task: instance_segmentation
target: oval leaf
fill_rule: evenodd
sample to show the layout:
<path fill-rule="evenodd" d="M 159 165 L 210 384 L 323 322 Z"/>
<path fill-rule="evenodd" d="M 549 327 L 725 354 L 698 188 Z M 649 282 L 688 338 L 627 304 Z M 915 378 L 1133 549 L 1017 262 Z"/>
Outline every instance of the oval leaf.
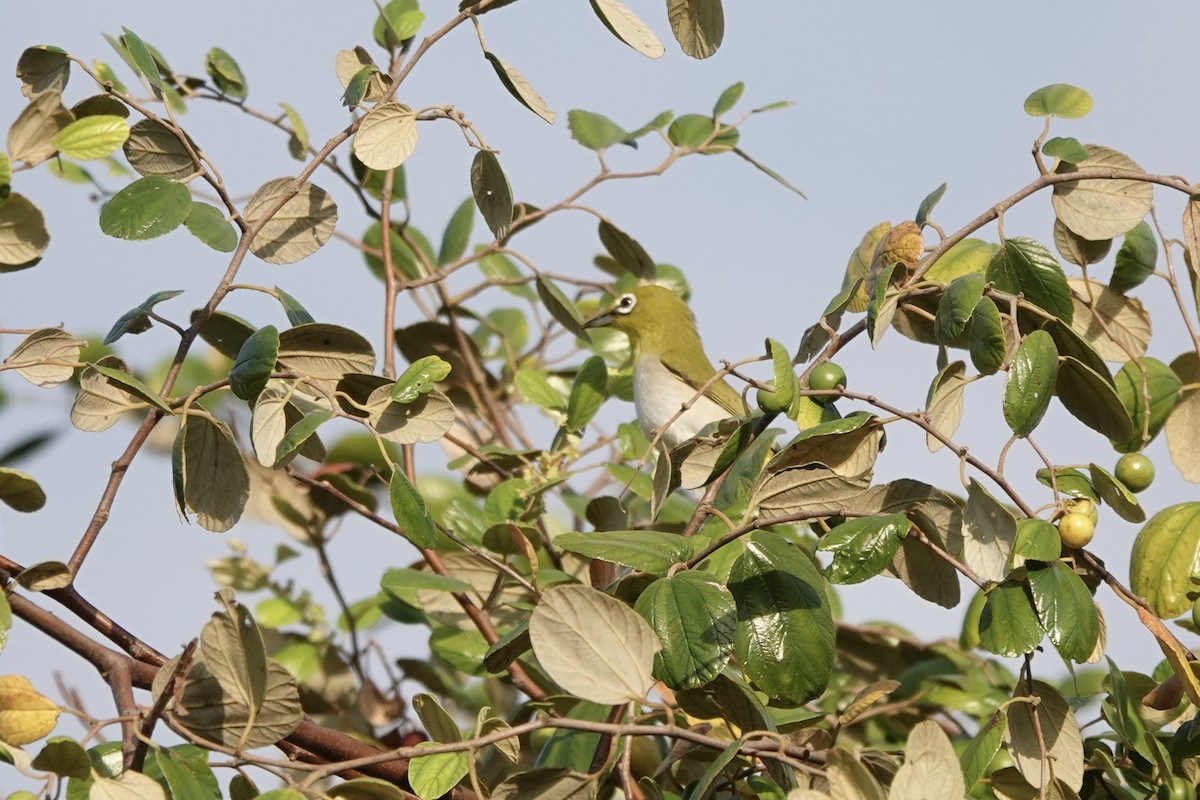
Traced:
<path fill-rule="evenodd" d="M 139 178 L 118 192 L 102 207 L 99 218 L 101 230 L 107 235 L 128 240 L 146 240 L 161 236 L 175 229 L 184 222 L 191 210 L 192 202 L 187 187 L 173 180 L 157 176 Z"/>
<path fill-rule="evenodd" d="M 1049 334 L 1040 329 L 1030 333 L 1020 345 L 1011 365 L 1004 392 L 1003 409 L 1006 422 L 1017 436 L 1026 436 L 1038 425 L 1050 404 L 1058 372 L 1058 353 L 1054 342 Z"/>
<path fill-rule="evenodd" d="M 1186 594 L 1194 589 L 1191 580 L 1193 565 L 1200 562 L 1200 502 L 1188 502 L 1171 506 L 1155 514 L 1136 536 L 1130 558 L 1130 587 L 1136 595 L 1145 599 L 1156 614 L 1163 619 L 1171 619 L 1189 611 L 1193 603 Z"/>
<path fill-rule="evenodd" d="M 1051 202 L 1058 219 L 1076 235 L 1094 241 L 1114 238 L 1128 232 L 1144 219 L 1151 209 L 1153 197 L 1151 183 L 1123 178 L 1068 182 L 1054 185 Z M 1142 174 L 1142 168 L 1122 153 L 1100 145 L 1086 145 L 1089 154 L 1087 159 L 1076 164 L 1061 161 L 1055 172 L 1066 174 L 1093 167 L 1120 169 Z"/>
<path fill-rule="evenodd" d="M 687 570 L 669 578 L 661 578 L 646 588 L 637 600 L 635 610 L 645 618 L 662 643 L 662 650 L 655 655 L 653 675 L 674 690 L 698 688 L 709 683 L 717 677 L 728 662 L 733 651 L 738 609 L 730 592 L 702 573 Z"/>
<path fill-rule="evenodd" d="M 297 187 L 292 178 L 280 178 L 268 182 L 259 188 L 247 203 L 243 215 L 248 225 L 262 225 L 251 245 L 251 251 L 266 262 L 276 264 L 290 264 L 309 256 L 326 243 L 333 232 L 337 221 L 337 209 L 331 197 L 322 189 L 307 182 Z M 259 217 L 282 202 L 282 206 L 264 223 Z"/>

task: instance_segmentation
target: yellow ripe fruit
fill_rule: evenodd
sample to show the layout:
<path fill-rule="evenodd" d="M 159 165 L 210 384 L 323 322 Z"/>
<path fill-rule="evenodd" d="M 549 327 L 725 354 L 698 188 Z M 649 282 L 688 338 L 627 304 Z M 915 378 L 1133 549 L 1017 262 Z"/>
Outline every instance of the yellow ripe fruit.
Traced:
<path fill-rule="evenodd" d="M 1087 514 L 1072 512 L 1063 516 L 1058 523 L 1059 534 L 1064 545 L 1073 548 L 1080 548 L 1086 546 L 1094 537 L 1095 524 Z"/>
<path fill-rule="evenodd" d="M 1098 510 L 1095 504 L 1089 499 L 1084 498 L 1076 501 L 1068 507 L 1068 512 L 1073 513 L 1082 514 L 1090 518 L 1094 525 L 1098 520 Z"/>

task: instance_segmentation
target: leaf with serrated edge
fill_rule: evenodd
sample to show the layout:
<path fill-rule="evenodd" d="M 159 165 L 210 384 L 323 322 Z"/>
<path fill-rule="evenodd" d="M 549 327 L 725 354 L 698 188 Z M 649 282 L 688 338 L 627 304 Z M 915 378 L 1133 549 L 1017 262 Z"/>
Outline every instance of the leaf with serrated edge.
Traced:
<path fill-rule="evenodd" d="M 574 695 L 593 702 L 615 705 L 644 698 L 653 681 L 651 676 L 654 654 L 662 647 L 649 625 L 628 606 L 600 591 L 585 586 L 569 585 L 556 587 L 544 593 L 530 620 L 530 636 L 534 651 L 545 671 L 557 682 Z"/>
<path fill-rule="evenodd" d="M 71 379 L 85 343 L 77 340 L 70 333 L 57 328 L 42 328 L 28 335 L 2 363 L 36 386 L 49 389 Z"/>

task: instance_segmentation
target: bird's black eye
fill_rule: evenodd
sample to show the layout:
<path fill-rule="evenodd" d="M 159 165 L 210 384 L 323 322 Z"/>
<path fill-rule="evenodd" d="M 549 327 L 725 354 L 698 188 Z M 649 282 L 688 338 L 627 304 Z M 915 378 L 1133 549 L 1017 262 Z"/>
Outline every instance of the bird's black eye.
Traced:
<path fill-rule="evenodd" d="M 619 313 L 627 314 L 633 309 L 638 299 L 632 294 L 625 294 L 618 301 L 616 309 Z"/>

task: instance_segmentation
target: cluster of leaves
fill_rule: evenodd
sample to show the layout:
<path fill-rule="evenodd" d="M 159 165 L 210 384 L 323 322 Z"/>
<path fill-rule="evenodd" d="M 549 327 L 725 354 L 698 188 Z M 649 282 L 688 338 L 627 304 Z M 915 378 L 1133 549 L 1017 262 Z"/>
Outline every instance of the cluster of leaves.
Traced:
<path fill-rule="evenodd" d="M 16 615 L 90 659 L 114 688 L 122 740 L 109 744 L 52 736 L 35 755 L 22 748 L 53 733 L 61 709 L 19 675 L 0 680 L 0 735 L 8 762 L 52 792 L 61 777 L 69 797 L 219 797 L 213 753 L 234 771 L 227 796 L 250 799 L 265 776 L 289 786 L 260 796 L 294 800 L 350 769 L 361 774 L 322 789 L 330 797 L 594 797 L 620 791 L 630 798 L 789 797 L 1136 797 L 1200 784 L 1190 720 L 1200 696 L 1192 655 L 1163 622 L 1191 608 L 1200 550 L 1200 503 L 1180 503 L 1154 513 L 1137 538 L 1128 588 L 1086 550 L 1064 543 L 1054 523 L 1084 500 L 1137 523 L 1147 519 L 1134 491 L 1102 466 L 1051 462 L 1034 438 L 1053 399 L 1121 453 L 1140 452 L 1162 431 L 1183 477 L 1200 479 L 1194 425 L 1200 412 L 1200 361 L 1194 346 L 1167 364 L 1149 355 L 1150 316 L 1135 294 L 1152 275 L 1168 284 L 1189 332 L 1197 311 L 1200 202 L 1189 199 L 1181 229 L 1191 292 L 1182 292 L 1170 246 L 1160 269 L 1151 184 L 1192 194 L 1184 180 L 1151 176 L 1115 150 L 1048 135 L 1051 117 L 1083 117 L 1092 100 L 1076 87 L 1052 85 L 1030 95 L 1025 111 L 1046 121 L 1034 181 L 989 214 L 1050 188 L 1058 254 L 1081 271 L 1072 278 L 1046 246 L 1026 237 L 970 238 L 985 222 L 946 235 L 931 216 L 945 186 L 924 199 L 912 221 L 876 225 L 853 252 L 841 290 L 795 348 L 768 339 L 771 381 L 759 385 L 756 408 L 670 450 L 631 422 L 609 432 L 595 420 L 606 400 L 632 397 L 628 344 L 617 334 L 584 328 L 587 315 L 640 282 L 689 292 L 683 271 L 656 261 L 635 238 L 579 199 L 611 178 L 606 150 L 654 141 L 665 153 L 654 174 L 689 156 L 733 153 L 795 191 L 741 148 L 741 124 L 771 104 L 730 121 L 744 88 L 731 85 L 706 114 L 662 114 L 633 131 L 594 111 L 568 112 L 570 137 L 596 153 L 600 172 L 565 200 L 540 206 L 518 201 L 497 156 L 466 117 L 448 106 L 413 109 L 394 99 L 423 52 L 455 26 L 472 22 L 505 90 L 547 122 L 555 116 L 521 74 L 486 48 L 479 16 L 512 1 L 472 2 L 413 50 L 426 18 L 414 0 L 382 5 L 372 36 L 389 61 L 381 68 L 365 46 L 339 52 L 335 67 L 354 121 L 318 147 L 291 106 L 269 119 L 303 167 L 296 176 L 267 180 L 240 206 L 178 118 L 193 102 L 248 103 L 248 81 L 232 56 L 214 47 L 201 78 L 181 75 L 131 30 L 110 42 L 142 85 L 130 91 L 104 63 L 89 66 L 52 47 L 27 49 L 17 68 L 29 104 L 11 127 L 0 183 L 0 263 L 5 271 L 33 267 L 50 243 L 41 211 L 9 187 L 15 172 L 48 161 L 66 178 L 90 179 L 78 161 L 95 161 L 133 178 L 100 207 L 100 231 L 133 242 L 165 235 L 182 225 L 225 263 L 211 295 L 183 320 L 161 310 L 181 292 L 160 290 L 118 318 L 98 350 L 58 327 L 26 331 L 1 365 L 40 387 L 75 386 L 71 423 L 85 432 L 141 420 L 72 556 L 25 567 L 0 555 L 7 576 L 0 630 Z M 226 532 L 248 512 L 275 522 L 318 562 L 341 611 L 337 620 L 285 571 L 301 551 L 281 546 L 268 564 L 241 547 L 211 565 L 221 608 L 182 652 L 169 658 L 107 619 L 73 588 L 128 467 L 156 427 L 169 430 L 175 504 L 205 530 Z M 380 353 L 358 330 L 318 321 L 286 290 L 233 283 L 247 255 L 285 266 L 321 249 L 340 223 L 333 196 L 310 181 L 319 168 L 337 172 L 372 219 L 360 242 L 389 329 Z M 817 368 L 862 336 L 875 346 L 891 330 L 937 350 L 926 408 L 914 413 L 814 378 Z M 394 204 L 412 205 L 403 170 L 427 121 L 452 120 L 476 149 L 465 191 L 436 248 Z M 899 630 L 839 624 L 835 585 L 896 577 L 923 601 L 957 607 L 964 581 L 976 587 L 959 643 L 921 644 Z M 1167 657 L 1151 677 L 1110 667 L 1058 687 L 1037 678 L 1060 663 L 1038 657 L 1044 638 L 1067 665 L 1102 660 L 1107 630 L 1093 595 L 1103 586 L 1127 603 Z M 957 441 L 967 386 L 992 380 L 1015 446 L 1029 445 L 1046 461 L 1031 492 Z M 378 592 L 349 602 L 325 544 L 350 513 L 411 543 L 413 563 L 382 565 Z M 597 219 L 602 281 L 548 273 L 510 245 L 552 216 L 582 209 Z M 911 479 L 873 482 L 890 425 L 920 427 L 931 450 L 963 462 L 964 484 L 947 489 Z M 671 28 L 689 56 L 710 56 L 723 34 L 720 0 L 668 0 Z M 178 350 L 159 376 L 139 376 L 111 350 L 125 335 L 175 334 Z M 649 58 L 665 50 L 645 24 L 615 0 L 591 0 L 594 11 L 616 36 Z M 46 503 L 35 477 L 3 464 L 41 444 L 31 438 L 0 458 L 0 501 L 28 513 Z M 253 324 L 218 308 L 234 290 L 274 296 L 289 325 Z M 428 659 L 385 652 L 372 638 L 385 621 L 428 629 Z M 43 611 L 48 597 L 109 640 L 95 641 Z M 75 68 L 101 92 L 66 108 L 62 95 Z M 396 301 L 411 299 L 426 319 L 396 330 Z M 190 743 L 166 748 L 152 734 L 160 719 Z M 1107 284 L 1092 272 L 1122 236 Z M 446 470 L 416 474 L 416 448 Z M 349 173 L 328 159 L 342 145 L 351 152 Z M 1104 720 L 1085 740 L 1077 713 Z M 217 197 L 219 206 L 192 199 L 196 181 Z M 425 689 L 405 703 L 402 679 Z M 1023 657 L 1016 673 L 991 656 Z M 253 612 L 233 594 L 262 596 Z M 477 211 L 488 231 L 473 247 Z M 272 759 L 271 744 L 296 760 Z"/>

